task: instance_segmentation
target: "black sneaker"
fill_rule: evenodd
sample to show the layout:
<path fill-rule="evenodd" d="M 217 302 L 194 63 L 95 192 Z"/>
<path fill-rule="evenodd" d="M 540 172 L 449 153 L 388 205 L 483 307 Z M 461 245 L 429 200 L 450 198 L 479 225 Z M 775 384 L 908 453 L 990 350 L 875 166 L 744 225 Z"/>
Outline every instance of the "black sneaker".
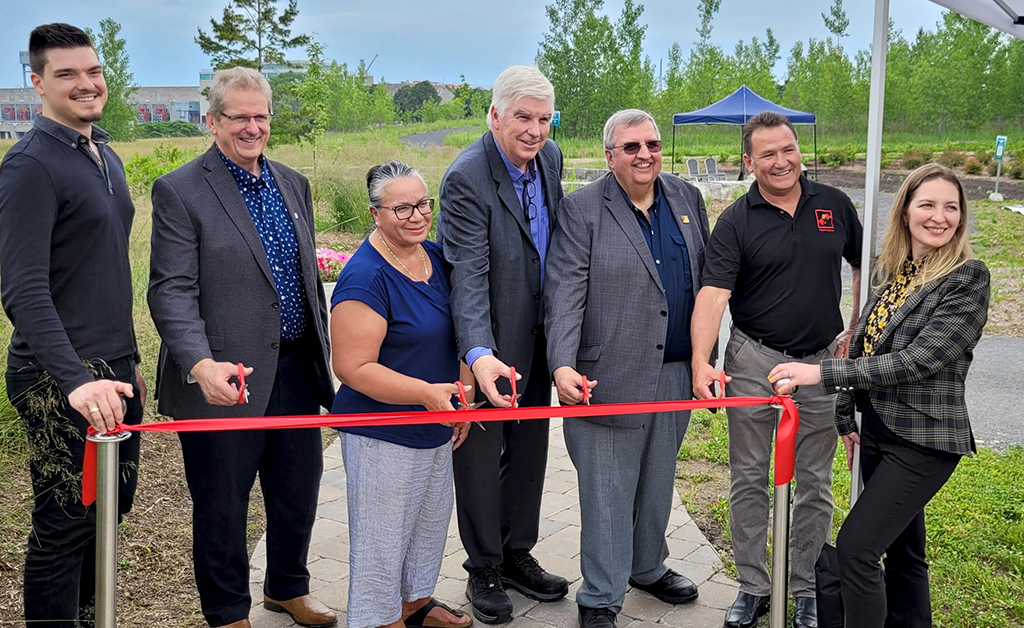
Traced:
<path fill-rule="evenodd" d="M 514 588 L 525 596 L 538 601 L 547 602 L 559 600 L 568 594 L 568 581 L 564 578 L 546 572 L 529 552 L 520 552 L 508 557 L 501 566 L 501 572 L 505 586 Z"/>
<path fill-rule="evenodd" d="M 580 628 L 616 628 L 616 613 L 608 608 L 592 608 L 581 605 L 578 605 Z"/>
<path fill-rule="evenodd" d="M 512 620 L 513 605 L 503 586 L 502 577 L 499 571 L 491 566 L 469 574 L 466 591 L 466 595 L 472 605 L 472 611 L 474 616 L 483 623 L 492 624 L 506 623 Z"/>

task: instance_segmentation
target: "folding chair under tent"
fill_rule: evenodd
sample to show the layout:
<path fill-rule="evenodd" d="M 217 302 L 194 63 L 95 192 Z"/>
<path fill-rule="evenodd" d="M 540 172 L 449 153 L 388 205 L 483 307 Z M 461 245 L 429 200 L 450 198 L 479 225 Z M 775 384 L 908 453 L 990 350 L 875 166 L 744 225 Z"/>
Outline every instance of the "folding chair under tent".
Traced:
<path fill-rule="evenodd" d="M 816 115 L 812 113 L 798 111 L 782 107 L 765 99 L 749 89 L 746 85 L 742 85 L 739 89 L 721 100 L 704 108 L 687 113 L 678 113 L 673 115 L 672 141 L 672 157 L 671 170 L 674 174 L 674 165 L 676 126 L 695 124 L 717 124 L 744 125 L 749 118 L 764 111 L 774 111 L 785 115 L 793 125 L 802 124 L 813 125 L 815 163 L 814 161 L 814 175 L 817 179 Z"/>

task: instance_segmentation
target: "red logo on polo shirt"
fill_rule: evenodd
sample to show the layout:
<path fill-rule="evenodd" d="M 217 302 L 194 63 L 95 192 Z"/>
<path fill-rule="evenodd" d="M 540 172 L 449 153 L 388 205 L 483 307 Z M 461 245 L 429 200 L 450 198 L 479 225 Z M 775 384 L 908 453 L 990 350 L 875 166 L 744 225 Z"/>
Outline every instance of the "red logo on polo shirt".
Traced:
<path fill-rule="evenodd" d="M 822 232 L 834 232 L 833 214 L 831 210 L 823 209 L 815 209 L 817 229 Z"/>

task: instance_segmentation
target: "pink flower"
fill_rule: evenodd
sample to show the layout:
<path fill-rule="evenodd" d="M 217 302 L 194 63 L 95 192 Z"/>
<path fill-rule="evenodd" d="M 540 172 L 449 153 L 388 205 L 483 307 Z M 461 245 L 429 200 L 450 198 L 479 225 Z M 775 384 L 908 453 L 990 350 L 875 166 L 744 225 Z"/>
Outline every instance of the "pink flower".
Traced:
<path fill-rule="evenodd" d="M 344 266 L 351 258 L 351 254 L 342 253 L 326 247 L 317 249 L 317 257 L 321 280 L 326 283 L 335 282 Z"/>

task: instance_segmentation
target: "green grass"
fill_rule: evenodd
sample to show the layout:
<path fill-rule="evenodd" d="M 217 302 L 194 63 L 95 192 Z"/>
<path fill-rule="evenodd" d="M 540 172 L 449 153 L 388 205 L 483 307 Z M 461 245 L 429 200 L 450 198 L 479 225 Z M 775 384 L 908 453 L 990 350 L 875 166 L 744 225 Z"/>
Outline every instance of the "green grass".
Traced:
<path fill-rule="evenodd" d="M 1014 447 L 1004 454 L 983 448 L 974 458 L 964 458 L 952 478 L 926 508 L 929 534 L 927 552 L 931 570 L 931 588 L 935 627 L 940 628 L 999 628 L 1024 626 L 1024 448 Z M 728 460 L 728 439 L 725 416 L 704 411 L 693 412 L 691 424 L 679 456 L 680 460 L 704 460 L 726 465 Z M 851 474 L 846 469 L 844 448 L 839 443 L 833 466 L 834 475 L 833 488 L 834 502 L 833 541 L 848 512 Z M 705 507 L 705 512 L 728 533 L 729 515 L 727 498 L 721 497 Z M 700 478 L 690 477 L 688 481 L 700 483 Z"/>

